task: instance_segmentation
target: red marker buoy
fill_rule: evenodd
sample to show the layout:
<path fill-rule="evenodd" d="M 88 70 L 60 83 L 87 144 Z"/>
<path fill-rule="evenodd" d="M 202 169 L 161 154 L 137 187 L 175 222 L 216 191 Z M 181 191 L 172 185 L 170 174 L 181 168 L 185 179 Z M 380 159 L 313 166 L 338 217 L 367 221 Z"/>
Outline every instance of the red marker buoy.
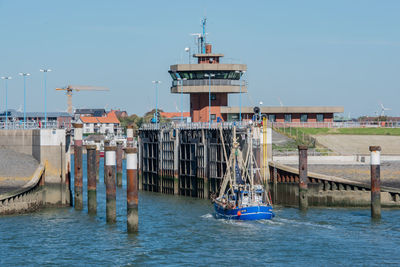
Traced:
<path fill-rule="evenodd" d="M 238 211 L 237 214 L 239 216 L 241 216 L 241 211 Z"/>

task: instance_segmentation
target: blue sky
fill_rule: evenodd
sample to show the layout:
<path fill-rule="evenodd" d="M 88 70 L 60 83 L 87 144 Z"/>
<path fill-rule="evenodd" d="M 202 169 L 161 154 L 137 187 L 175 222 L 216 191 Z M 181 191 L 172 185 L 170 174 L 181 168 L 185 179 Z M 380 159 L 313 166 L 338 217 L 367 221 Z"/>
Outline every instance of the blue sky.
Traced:
<path fill-rule="evenodd" d="M 248 67 L 246 78 L 249 84 L 249 93 L 243 96 L 243 105 L 254 105 L 261 100 L 265 105 L 278 106 L 280 98 L 285 106 L 332 105 L 344 106 L 346 116 L 372 115 L 379 110 L 379 102 L 392 109 L 387 115 L 400 116 L 400 1 L 335 0 L 329 1 L 173 1 L 42 1 L 2 0 L 0 4 L 0 54 L 0 75 L 14 77 L 9 83 L 9 108 L 17 108 L 23 105 L 23 79 L 17 75 L 20 71 L 32 73 L 27 82 L 27 111 L 43 111 L 44 98 L 42 73 L 38 70 L 45 67 L 55 70 L 48 75 L 48 111 L 66 111 L 66 98 L 64 94 L 53 89 L 70 84 L 94 85 L 110 87 L 110 92 L 78 92 L 73 97 L 73 104 L 75 108 L 95 107 L 120 108 L 132 113 L 142 114 L 155 106 L 155 90 L 151 80 L 161 80 L 159 100 L 159 106 L 166 111 L 176 111 L 179 107 L 179 96 L 170 94 L 171 79 L 168 73 L 169 65 L 188 62 L 185 46 L 195 47 L 190 33 L 201 32 L 201 19 L 206 14 L 208 21 L 208 39 L 213 45 L 213 51 L 225 54 L 225 62 L 247 63 Z M 4 84 L 0 83 L 0 110 L 4 109 Z M 238 95 L 230 96 L 230 105 L 238 106 Z M 189 110 L 188 97 L 184 98 L 184 109 Z"/>

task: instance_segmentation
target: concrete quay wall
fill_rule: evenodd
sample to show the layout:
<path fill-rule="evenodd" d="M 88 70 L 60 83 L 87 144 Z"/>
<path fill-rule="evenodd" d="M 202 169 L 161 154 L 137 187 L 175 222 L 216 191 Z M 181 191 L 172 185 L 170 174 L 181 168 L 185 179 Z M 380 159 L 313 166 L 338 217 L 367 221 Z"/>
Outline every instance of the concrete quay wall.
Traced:
<path fill-rule="evenodd" d="M 70 194 L 70 164 L 69 137 L 64 129 L 36 129 L 32 130 L 4 130 L 0 131 L 0 147 L 11 150 L 31 156 L 44 166 L 44 184 L 46 192 L 46 198 L 43 200 L 46 205 L 69 205 L 71 201 Z M 14 167 L 11 164 L 10 168 Z"/>
<path fill-rule="evenodd" d="M 369 207 L 371 204 L 371 190 L 370 184 L 316 173 L 308 172 L 308 192 L 307 196 L 309 205 L 317 207 Z M 270 173 L 270 188 L 273 203 L 286 206 L 299 207 L 299 173 L 298 169 L 274 162 L 269 163 Z M 400 188 L 381 187 L 381 201 L 382 207 L 391 208 L 400 208 Z"/>
<path fill-rule="evenodd" d="M 30 181 L 16 190 L 0 194 L 0 215 L 4 215 L 20 213 L 29 212 L 36 210 L 46 205 L 46 190 L 44 185 L 45 173 L 43 164 L 40 164 L 37 169 L 32 176 Z"/>

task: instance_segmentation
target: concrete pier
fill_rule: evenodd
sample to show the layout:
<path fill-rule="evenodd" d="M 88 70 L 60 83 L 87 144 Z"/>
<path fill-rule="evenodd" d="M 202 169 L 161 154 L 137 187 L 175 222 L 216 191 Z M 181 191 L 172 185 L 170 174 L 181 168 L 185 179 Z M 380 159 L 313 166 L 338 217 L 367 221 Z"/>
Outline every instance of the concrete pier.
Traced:
<path fill-rule="evenodd" d="M 73 123 L 74 131 L 74 197 L 75 209 L 78 210 L 82 210 L 83 208 L 83 198 L 82 165 L 82 130 L 83 124 L 79 123 L 75 123 L 74 125 Z"/>
<path fill-rule="evenodd" d="M 123 146 L 123 142 L 121 141 L 117 141 L 116 161 L 116 165 L 117 173 L 116 178 L 118 187 L 122 187 L 122 176 L 123 172 L 122 167 Z"/>
<path fill-rule="evenodd" d="M 96 214 L 97 212 L 97 190 L 96 175 L 97 171 L 96 166 L 96 145 L 88 145 L 86 146 L 87 154 L 87 194 L 88 213 L 92 214 Z"/>
<path fill-rule="evenodd" d="M 308 208 L 308 183 L 307 162 L 307 150 L 308 150 L 307 146 L 301 145 L 298 146 L 299 154 L 299 206 L 300 210 L 306 211 Z"/>
<path fill-rule="evenodd" d="M 116 186 L 115 177 L 116 155 L 116 146 L 105 146 L 105 153 L 106 165 L 105 169 L 106 197 L 106 221 L 109 223 L 116 223 Z"/>
<path fill-rule="evenodd" d="M 139 222 L 138 213 L 138 190 L 137 167 L 138 163 L 137 158 L 137 148 L 133 148 L 129 147 L 130 148 L 125 148 L 126 157 L 127 163 L 126 161 L 127 177 L 127 229 L 128 233 L 133 233 L 138 231 L 138 220 Z"/>
<path fill-rule="evenodd" d="M 379 146 L 370 146 L 369 149 L 371 153 L 371 162 L 370 160 L 371 168 L 371 217 L 374 219 L 380 219 L 381 217 L 381 206 L 380 173 L 380 155 L 381 147 Z"/>

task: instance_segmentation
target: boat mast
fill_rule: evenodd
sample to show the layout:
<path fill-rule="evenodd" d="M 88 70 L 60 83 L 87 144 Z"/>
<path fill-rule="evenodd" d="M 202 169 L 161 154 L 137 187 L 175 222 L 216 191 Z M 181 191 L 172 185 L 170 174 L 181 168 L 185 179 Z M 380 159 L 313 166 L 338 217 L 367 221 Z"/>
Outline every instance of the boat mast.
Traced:
<path fill-rule="evenodd" d="M 250 129 L 249 142 L 249 162 L 250 178 L 250 182 L 251 190 L 253 190 L 254 179 L 253 164 L 253 130 L 254 130 L 252 125 Z"/>
<path fill-rule="evenodd" d="M 232 164 L 233 170 L 232 169 L 233 174 L 233 182 L 236 187 L 236 157 L 237 153 L 236 138 L 236 128 L 234 125 L 233 130 L 233 144 L 231 153 L 233 156 L 233 166 Z"/>

